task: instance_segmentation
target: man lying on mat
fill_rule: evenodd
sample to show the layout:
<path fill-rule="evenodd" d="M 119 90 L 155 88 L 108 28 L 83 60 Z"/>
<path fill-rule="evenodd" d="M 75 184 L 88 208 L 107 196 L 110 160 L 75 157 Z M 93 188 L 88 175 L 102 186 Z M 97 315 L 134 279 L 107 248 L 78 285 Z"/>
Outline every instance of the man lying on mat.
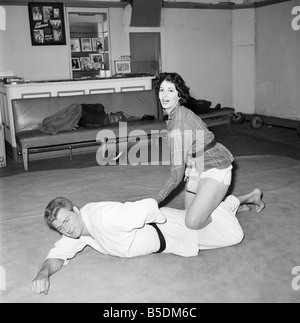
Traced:
<path fill-rule="evenodd" d="M 50 251 L 41 269 L 32 283 L 32 290 L 36 293 L 48 293 L 50 282 L 49 278 L 66 264 L 72 258 L 88 245 L 101 253 L 109 255 L 130 258 L 159 252 L 170 253 L 185 257 L 196 256 L 200 250 L 218 248 L 230 246 L 240 243 L 244 236 L 243 231 L 236 217 L 237 212 L 257 210 L 259 213 L 264 207 L 261 190 L 256 188 L 248 194 L 237 196 L 230 195 L 222 202 L 212 214 L 212 222 L 202 229 L 198 230 L 188 229 L 185 224 L 185 217 L 186 211 L 166 207 L 159 209 L 156 201 L 150 198 L 134 202 L 106 202 L 90 203 L 80 209 L 66 198 L 59 197 L 51 201 L 46 208 L 44 216 L 48 226 L 61 233 L 62 237 Z"/>

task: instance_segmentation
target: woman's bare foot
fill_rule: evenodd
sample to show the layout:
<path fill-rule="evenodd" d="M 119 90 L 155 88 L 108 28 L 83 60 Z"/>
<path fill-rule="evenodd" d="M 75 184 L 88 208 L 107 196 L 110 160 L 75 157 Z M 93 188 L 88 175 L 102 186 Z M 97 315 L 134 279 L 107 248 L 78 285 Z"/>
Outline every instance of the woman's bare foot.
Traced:
<path fill-rule="evenodd" d="M 265 208 L 265 204 L 262 199 L 263 194 L 261 190 L 259 188 L 255 188 L 251 193 L 247 194 L 237 197 L 239 199 L 240 203 L 240 207 L 239 207 L 237 212 L 241 212 L 250 211 L 260 212 Z"/>
<path fill-rule="evenodd" d="M 238 213 L 243 212 L 245 212 L 250 211 L 250 207 L 246 204 L 241 204 L 243 205 L 240 205 L 237 211 Z"/>

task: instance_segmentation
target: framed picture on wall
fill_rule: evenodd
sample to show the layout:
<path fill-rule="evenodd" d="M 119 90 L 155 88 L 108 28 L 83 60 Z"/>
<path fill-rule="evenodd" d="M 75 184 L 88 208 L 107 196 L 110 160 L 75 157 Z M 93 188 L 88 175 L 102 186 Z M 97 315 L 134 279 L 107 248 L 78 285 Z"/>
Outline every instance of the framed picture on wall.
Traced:
<path fill-rule="evenodd" d="M 80 57 L 81 69 L 83 71 L 88 71 L 93 69 L 92 66 L 90 57 Z"/>
<path fill-rule="evenodd" d="M 101 38 L 92 38 L 92 48 L 93 52 L 104 52 L 105 50 L 104 44 L 104 40 Z"/>
<path fill-rule="evenodd" d="M 64 18 L 64 8 L 63 3 L 49 2 L 28 2 L 29 17 L 30 27 L 31 41 L 33 46 L 56 45 L 66 45 L 65 25 Z"/>
<path fill-rule="evenodd" d="M 70 41 L 71 52 L 80 52 L 81 50 L 79 38 L 71 38 Z"/>
<path fill-rule="evenodd" d="M 104 61 L 103 54 L 102 54 L 96 53 L 98 54 L 90 54 L 91 63 L 94 69 L 96 70 L 100 70 L 104 63 Z"/>
<path fill-rule="evenodd" d="M 104 61 L 103 54 L 90 54 L 91 61 L 95 63 L 100 63 L 100 64 L 104 63 Z"/>
<path fill-rule="evenodd" d="M 80 71 L 81 69 L 80 59 L 78 58 L 72 58 L 72 70 L 75 71 Z"/>
<path fill-rule="evenodd" d="M 131 61 L 129 60 L 116 60 L 115 62 L 114 60 L 115 66 L 115 71 L 117 74 L 122 73 L 120 74 L 131 73 Z"/>
<path fill-rule="evenodd" d="M 81 46 L 82 52 L 91 52 L 92 50 L 92 45 L 91 38 L 81 38 Z"/>

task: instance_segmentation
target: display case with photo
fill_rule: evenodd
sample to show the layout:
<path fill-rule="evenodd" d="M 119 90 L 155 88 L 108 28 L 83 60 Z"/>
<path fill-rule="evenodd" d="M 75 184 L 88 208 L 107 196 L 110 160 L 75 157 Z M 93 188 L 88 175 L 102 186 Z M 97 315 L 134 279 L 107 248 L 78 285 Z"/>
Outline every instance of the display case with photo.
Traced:
<path fill-rule="evenodd" d="M 100 77 L 101 71 L 105 71 L 106 78 L 111 76 L 111 59 L 109 34 L 108 11 L 107 9 L 94 9 L 92 15 L 90 15 L 91 9 L 81 8 L 79 13 L 78 8 L 66 8 L 68 18 L 70 37 L 70 45 L 69 49 L 70 55 L 70 65 L 72 78 L 78 79 L 83 78 L 95 78 Z M 73 62 L 73 58 L 78 58 L 80 63 L 81 69 L 77 70 L 74 66 Z"/>
<path fill-rule="evenodd" d="M 81 69 L 80 59 L 78 58 L 72 58 L 72 70 L 75 71 L 80 71 Z"/>
<path fill-rule="evenodd" d="M 87 71 L 92 70 L 91 65 L 91 61 L 90 57 L 80 57 L 81 69 L 83 71 Z"/>
<path fill-rule="evenodd" d="M 79 38 L 71 38 L 70 41 L 71 52 L 79 52 L 81 51 L 80 40 Z"/>
<path fill-rule="evenodd" d="M 105 48 L 104 39 L 99 37 L 97 38 L 92 38 L 92 46 L 93 52 L 104 52 L 105 50 Z"/>
<path fill-rule="evenodd" d="M 92 50 L 92 45 L 91 38 L 81 38 L 81 48 L 82 52 L 92 52 L 93 48 Z"/>

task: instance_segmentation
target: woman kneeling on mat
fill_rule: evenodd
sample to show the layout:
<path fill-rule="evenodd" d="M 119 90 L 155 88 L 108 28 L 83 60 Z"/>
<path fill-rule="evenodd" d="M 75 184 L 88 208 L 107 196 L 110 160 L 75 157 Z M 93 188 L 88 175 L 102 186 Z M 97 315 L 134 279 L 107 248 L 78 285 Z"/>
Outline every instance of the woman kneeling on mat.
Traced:
<path fill-rule="evenodd" d="M 186 226 L 191 229 L 197 230 L 206 227 L 211 221 L 211 214 L 225 198 L 231 183 L 233 157 L 229 150 L 221 144 L 214 141 L 214 134 L 210 131 L 200 117 L 195 114 L 184 106 L 188 102 L 189 96 L 189 88 L 185 83 L 181 76 L 176 73 L 161 73 L 157 78 L 155 82 L 155 90 L 159 98 L 165 114 L 168 115 L 167 126 L 169 137 L 171 165 L 171 174 L 165 186 L 155 197 L 156 201 L 160 203 L 179 185 L 185 175 L 186 186 L 185 189 L 185 208 L 187 211 L 185 221 Z M 202 140 L 195 140 L 201 130 L 203 134 Z M 256 212 L 262 211 L 258 206 Z"/>

